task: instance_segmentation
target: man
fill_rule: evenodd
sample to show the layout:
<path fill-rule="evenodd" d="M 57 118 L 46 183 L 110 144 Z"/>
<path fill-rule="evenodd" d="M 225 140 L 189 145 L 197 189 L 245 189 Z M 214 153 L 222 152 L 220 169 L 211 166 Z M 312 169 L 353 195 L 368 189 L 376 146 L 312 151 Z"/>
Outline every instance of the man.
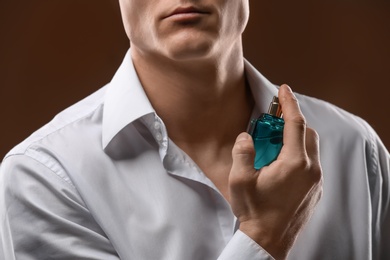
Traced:
<path fill-rule="evenodd" d="M 389 238 L 389 154 L 374 132 L 365 122 L 327 103 L 299 95 L 295 96 L 287 85 L 277 88 L 260 75 L 243 57 L 241 37 L 249 16 L 249 0 L 120 0 L 123 21 L 131 43 L 131 48 L 113 79 L 108 85 L 58 115 L 55 119 L 12 150 L 4 159 L 0 174 L 1 248 L 4 259 L 255 259 L 375 259 L 390 255 L 384 241 Z M 252 137 L 245 133 L 250 119 L 265 111 L 273 95 L 279 96 L 285 120 L 284 145 L 276 161 L 258 171 L 253 168 L 254 152 Z M 306 127 L 306 122 L 318 132 Z M 324 181 L 324 195 L 320 201 Z"/>

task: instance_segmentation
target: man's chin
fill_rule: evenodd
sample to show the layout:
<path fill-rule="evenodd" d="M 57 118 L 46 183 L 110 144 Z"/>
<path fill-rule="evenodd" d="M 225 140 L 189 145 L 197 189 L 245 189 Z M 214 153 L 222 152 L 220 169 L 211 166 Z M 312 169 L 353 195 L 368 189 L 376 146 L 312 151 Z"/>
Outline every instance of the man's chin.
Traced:
<path fill-rule="evenodd" d="M 213 45 L 205 43 L 201 44 L 187 43 L 189 44 L 183 43 L 179 44 L 181 45 L 171 45 L 171 47 L 167 50 L 167 54 L 171 59 L 179 61 L 194 60 L 206 59 L 207 58 L 212 54 L 213 46 Z"/>

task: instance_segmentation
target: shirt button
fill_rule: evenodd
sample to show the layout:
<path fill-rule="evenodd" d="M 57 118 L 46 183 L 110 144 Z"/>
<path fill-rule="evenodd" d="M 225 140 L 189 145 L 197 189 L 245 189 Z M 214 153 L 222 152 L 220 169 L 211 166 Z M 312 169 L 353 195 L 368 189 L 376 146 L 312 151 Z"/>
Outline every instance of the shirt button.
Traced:
<path fill-rule="evenodd" d="M 154 129 L 158 130 L 159 129 L 161 128 L 161 124 L 159 122 L 155 122 L 154 125 Z"/>
<path fill-rule="evenodd" d="M 156 140 L 159 142 L 161 142 L 163 139 L 162 135 L 159 133 L 157 133 L 156 136 Z"/>

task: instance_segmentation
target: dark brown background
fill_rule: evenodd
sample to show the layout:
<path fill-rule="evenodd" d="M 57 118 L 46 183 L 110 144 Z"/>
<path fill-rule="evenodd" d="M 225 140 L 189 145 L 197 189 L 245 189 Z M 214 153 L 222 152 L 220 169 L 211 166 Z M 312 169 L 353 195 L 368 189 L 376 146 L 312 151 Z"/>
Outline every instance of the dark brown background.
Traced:
<path fill-rule="evenodd" d="M 329 101 L 366 119 L 380 135 L 386 146 L 390 147 L 389 121 L 388 116 L 390 61 L 390 3 L 381 0 L 363 1 L 332 0 L 322 1 L 273 1 L 251 0 L 251 20 L 244 37 L 246 56 L 262 73 L 275 83 L 288 83 L 295 91 Z M 119 65 L 128 47 L 128 42 L 121 23 L 117 0 L 24 0 L 14 1 L 0 0 L 0 159 L 11 148 L 53 117 L 58 112 L 109 82 L 113 74 Z"/>

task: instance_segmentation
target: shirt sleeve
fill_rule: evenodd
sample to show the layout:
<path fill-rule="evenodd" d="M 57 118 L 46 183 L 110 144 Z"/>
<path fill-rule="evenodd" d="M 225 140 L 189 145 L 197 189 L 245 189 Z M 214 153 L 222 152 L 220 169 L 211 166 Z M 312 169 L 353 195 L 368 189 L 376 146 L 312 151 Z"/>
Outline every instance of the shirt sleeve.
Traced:
<path fill-rule="evenodd" d="M 39 259 L 100 259 L 115 260 L 119 259 L 113 247 L 99 226 L 90 214 L 76 190 L 69 180 L 55 172 L 54 165 L 50 160 L 43 162 L 25 155 L 12 155 L 5 159 L 0 167 L 0 258 L 9 260 L 18 259 L 26 260 Z"/>
<path fill-rule="evenodd" d="M 239 230 L 238 229 L 225 248 L 222 253 L 217 260 L 238 260 L 236 259 L 245 260 L 274 260 L 274 258 L 267 253 L 264 249 L 249 237 L 246 234 Z"/>
<path fill-rule="evenodd" d="M 377 186 L 380 193 L 376 198 L 376 202 L 372 202 L 373 206 L 378 205 L 373 211 L 373 225 L 372 230 L 378 230 L 377 234 L 373 236 L 373 240 L 375 241 L 379 240 L 380 253 L 380 257 L 377 259 L 390 259 L 390 249 L 389 245 L 390 237 L 390 155 L 389 153 L 383 144 L 378 137 L 377 148 L 377 155 L 376 159 L 373 164 L 373 167 L 376 168 L 377 175 L 379 175 L 379 182 Z"/>
<path fill-rule="evenodd" d="M 374 130 L 366 123 L 368 137 L 365 149 L 365 166 L 367 170 L 368 183 L 370 191 L 371 213 L 371 243 L 372 259 L 390 259 L 390 249 L 389 245 L 390 237 L 390 154 Z"/>

